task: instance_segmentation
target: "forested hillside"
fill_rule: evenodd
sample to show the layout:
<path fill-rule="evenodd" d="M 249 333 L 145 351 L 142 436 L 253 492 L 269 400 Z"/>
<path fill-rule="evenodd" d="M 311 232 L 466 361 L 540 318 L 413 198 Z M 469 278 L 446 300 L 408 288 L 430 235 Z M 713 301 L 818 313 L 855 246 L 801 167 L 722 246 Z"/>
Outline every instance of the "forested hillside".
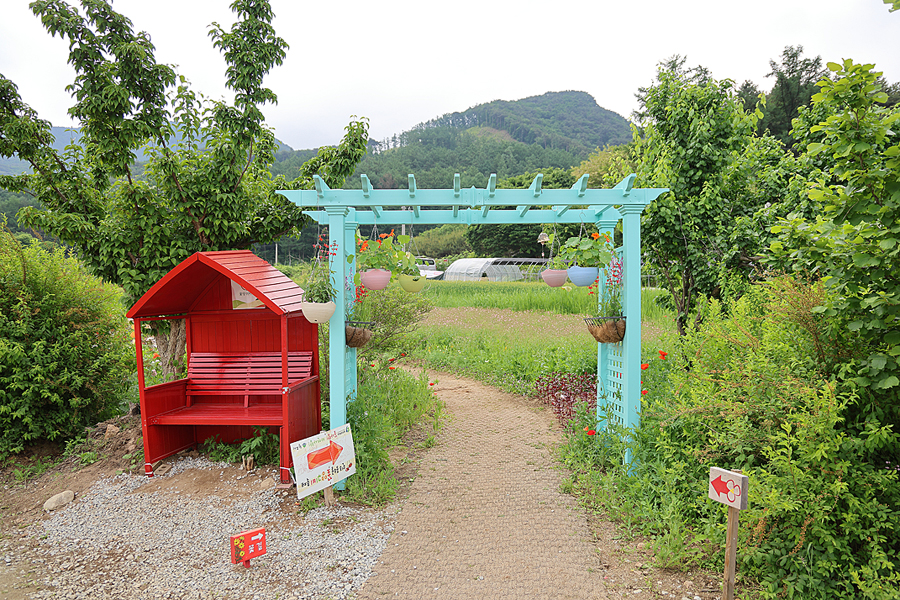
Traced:
<path fill-rule="evenodd" d="M 358 167 L 356 175 L 347 180 L 346 187 L 359 187 L 358 174 L 365 173 L 377 188 L 405 188 L 409 172 L 415 174 L 417 185 L 424 188 L 450 186 L 454 173 L 460 173 L 463 186 L 484 186 L 490 174 L 495 173 L 502 178 L 549 168 L 569 168 L 578 164 L 596 149 L 611 144 L 627 143 L 632 139 L 629 124 L 623 117 L 598 106 L 593 97 L 584 92 L 568 91 L 549 93 L 516 101 L 495 101 L 470 108 L 466 111 L 449 113 L 381 141 L 370 141 L 369 154 Z M 273 172 L 289 174 L 309 151 L 300 150 L 273 167 Z"/>

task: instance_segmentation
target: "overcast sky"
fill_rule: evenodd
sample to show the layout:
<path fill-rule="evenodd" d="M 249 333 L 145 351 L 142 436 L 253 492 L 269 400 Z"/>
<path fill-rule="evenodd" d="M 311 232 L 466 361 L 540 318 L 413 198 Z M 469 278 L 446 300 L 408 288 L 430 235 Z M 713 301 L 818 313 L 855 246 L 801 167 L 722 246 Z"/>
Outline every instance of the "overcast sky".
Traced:
<path fill-rule="evenodd" d="M 825 62 L 852 58 L 857 62 L 873 62 L 891 83 L 900 80 L 900 12 L 890 13 L 882 0 L 758 0 L 754 2 L 645 0 L 641 1 L 577 0 L 533 1 L 457 0 L 451 3 L 396 0 L 354 0 L 309 2 L 273 0 L 276 31 L 291 45 L 284 66 L 274 68 L 265 83 L 277 93 L 280 104 L 263 109 L 278 138 L 297 149 L 337 143 L 351 114 L 369 117 L 371 137 L 379 140 L 435 117 L 496 99 L 514 100 L 551 91 L 578 90 L 590 93 L 599 105 L 627 117 L 636 108 L 634 92 L 654 79 L 657 63 L 677 53 L 686 56 L 688 66 L 705 65 L 719 79 L 752 80 L 765 90 L 771 89 L 769 59 L 779 59 L 786 45 L 803 45 L 806 57 L 822 56 Z M 227 0 L 115 0 L 114 8 L 132 19 L 135 29 L 148 31 L 157 49 L 156 60 L 174 65 L 198 90 L 214 98 L 225 97 L 224 62 L 207 35 L 210 22 L 232 23 Z M 56 126 L 72 125 L 65 112 L 72 102 L 65 89 L 75 74 L 66 64 L 68 44 L 47 34 L 24 0 L 2 0 L 0 12 L 0 73 L 14 81 L 25 101 Z"/>

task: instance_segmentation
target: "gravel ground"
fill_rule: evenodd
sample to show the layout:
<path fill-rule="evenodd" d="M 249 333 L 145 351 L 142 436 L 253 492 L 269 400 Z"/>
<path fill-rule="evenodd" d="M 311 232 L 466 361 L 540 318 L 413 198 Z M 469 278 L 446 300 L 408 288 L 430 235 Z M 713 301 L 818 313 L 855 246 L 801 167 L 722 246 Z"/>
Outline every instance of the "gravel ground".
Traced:
<path fill-rule="evenodd" d="M 274 490 L 274 478 L 247 474 L 226 463 L 213 463 L 201 457 L 180 459 L 167 474 L 150 479 L 139 475 L 122 475 L 99 481 L 86 493 L 48 519 L 34 524 L 22 533 L 31 546 L 6 539 L 2 545 L 5 564 L 26 574 L 39 588 L 32 598 L 223 598 L 260 599 L 283 598 L 350 598 L 370 575 L 392 531 L 396 508 L 379 511 L 339 506 L 299 514 L 294 490 Z M 267 555 L 252 560 L 250 569 L 230 562 L 229 536 L 261 525 L 266 525 Z M 219 494 L 190 494 L 190 483 L 200 476 L 213 479 L 219 470 Z"/>

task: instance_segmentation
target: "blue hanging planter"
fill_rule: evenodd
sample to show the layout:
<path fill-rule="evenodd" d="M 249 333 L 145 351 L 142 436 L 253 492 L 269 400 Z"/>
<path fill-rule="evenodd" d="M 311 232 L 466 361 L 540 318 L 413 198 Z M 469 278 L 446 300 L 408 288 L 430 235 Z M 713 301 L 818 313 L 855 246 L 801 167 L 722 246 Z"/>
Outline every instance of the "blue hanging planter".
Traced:
<path fill-rule="evenodd" d="M 567 268 L 568 277 L 574 285 L 581 287 L 589 286 L 598 278 L 599 272 L 599 268 L 595 267 L 587 267 L 571 266 Z"/>

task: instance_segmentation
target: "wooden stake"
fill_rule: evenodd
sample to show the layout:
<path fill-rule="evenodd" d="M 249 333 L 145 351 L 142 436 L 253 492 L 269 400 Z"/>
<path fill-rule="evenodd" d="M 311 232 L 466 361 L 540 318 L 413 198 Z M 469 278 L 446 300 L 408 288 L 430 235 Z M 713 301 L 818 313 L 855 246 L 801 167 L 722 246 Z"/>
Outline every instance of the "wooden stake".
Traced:
<path fill-rule="evenodd" d="M 740 510 L 731 506 L 728 507 L 727 522 L 726 544 L 723 600 L 734 600 L 736 556 L 736 550 L 738 538 L 738 527 Z"/>
<path fill-rule="evenodd" d="M 324 496 L 326 507 L 332 507 L 335 503 L 333 491 L 333 487 L 329 486 L 324 489 Z"/>

